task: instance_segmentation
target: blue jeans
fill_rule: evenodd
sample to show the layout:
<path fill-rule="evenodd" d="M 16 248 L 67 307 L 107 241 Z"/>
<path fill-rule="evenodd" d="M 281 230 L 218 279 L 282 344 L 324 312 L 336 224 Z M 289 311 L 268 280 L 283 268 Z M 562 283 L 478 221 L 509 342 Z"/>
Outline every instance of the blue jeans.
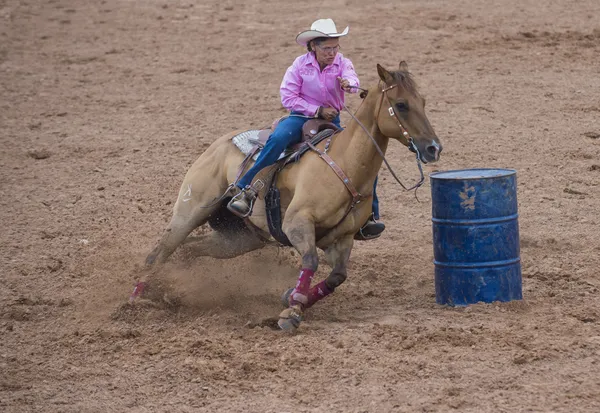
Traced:
<path fill-rule="evenodd" d="M 264 147 L 261 151 L 255 163 L 244 175 L 239 181 L 237 186 L 242 189 L 251 184 L 253 179 L 260 170 L 275 163 L 281 154 L 287 147 L 300 142 L 302 135 L 302 127 L 304 123 L 313 118 L 308 118 L 297 112 L 292 112 L 290 116 L 280 121 L 273 132 L 269 137 Z M 379 219 L 379 207 L 376 192 L 377 178 L 374 183 L 373 192 L 373 200 L 372 209 L 376 220 Z M 337 126 L 341 128 L 339 114 L 332 122 Z"/>
<path fill-rule="evenodd" d="M 372 207 L 373 217 L 376 221 L 380 219 L 379 210 L 379 203 L 378 198 L 376 192 L 376 188 L 378 181 L 378 176 L 376 176 L 373 187 L 373 194 Z"/>

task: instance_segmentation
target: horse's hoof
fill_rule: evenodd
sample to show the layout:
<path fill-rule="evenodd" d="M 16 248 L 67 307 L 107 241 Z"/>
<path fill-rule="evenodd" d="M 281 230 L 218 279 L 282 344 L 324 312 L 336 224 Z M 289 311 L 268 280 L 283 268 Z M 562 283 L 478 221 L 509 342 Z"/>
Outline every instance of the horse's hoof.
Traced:
<path fill-rule="evenodd" d="M 287 332 L 294 333 L 298 328 L 302 320 L 302 309 L 298 306 L 292 306 L 287 308 L 280 313 L 278 323 L 279 328 Z"/>
<path fill-rule="evenodd" d="M 281 297 L 281 302 L 284 308 L 288 308 L 290 304 L 289 305 L 289 300 L 294 288 L 290 288 L 284 292 Z"/>

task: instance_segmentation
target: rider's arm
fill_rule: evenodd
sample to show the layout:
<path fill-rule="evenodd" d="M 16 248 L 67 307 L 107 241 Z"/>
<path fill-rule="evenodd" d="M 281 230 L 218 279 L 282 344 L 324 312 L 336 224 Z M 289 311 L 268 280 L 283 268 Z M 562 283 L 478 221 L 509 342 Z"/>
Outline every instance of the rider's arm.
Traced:
<path fill-rule="evenodd" d="M 343 57 L 341 64 L 342 70 L 341 77 L 349 81 L 350 86 L 354 86 L 359 87 L 360 85 L 359 80 L 352 63 L 349 59 Z M 355 93 L 359 90 L 355 88 L 351 88 L 349 93 Z"/>
<path fill-rule="evenodd" d="M 320 106 L 309 103 L 301 97 L 301 89 L 303 80 L 299 72 L 299 68 L 296 61 L 287 70 L 285 74 L 280 88 L 281 102 L 286 109 L 302 113 L 307 116 L 316 116 Z"/>

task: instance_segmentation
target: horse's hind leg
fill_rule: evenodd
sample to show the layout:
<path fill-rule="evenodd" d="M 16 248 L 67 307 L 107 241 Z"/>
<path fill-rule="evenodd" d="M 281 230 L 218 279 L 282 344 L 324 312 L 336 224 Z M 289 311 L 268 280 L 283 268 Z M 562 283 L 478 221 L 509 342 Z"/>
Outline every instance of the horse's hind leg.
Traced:
<path fill-rule="evenodd" d="M 173 215 L 158 244 L 146 259 L 146 265 L 151 266 L 164 263 L 168 258 L 193 230 L 207 222 L 211 214 L 220 208 L 219 199 L 228 188 L 226 179 L 217 176 L 212 177 L 205 171 L 220 171 L 214 164 L 216 162 L 212 159 L 206 160 L 203 154 L 195 164 L 189 170 L 180 188 L 178 198 L 173 209 Z"/>
<path fill-rule="evenodd" d="M 194 205 L 188 197 L 183 184 L 179 198 L 173 209 L 173 215 L 167 227 L 164 231 L 158 243 L 148 255 L 145 261 L 146 266 L 142 273 L 130 298 L 131 303 L 139 296 L 144 294 L 149 278 L 153 278 L 158 274 L 158 270 L 161 266 L 185 240 L 193 230 L 207 222 L 212 212 L 220 207 L 217 204 L 213 207 L 205 208 L 207 206 L 221 195 L 219 191 L 225 192 L 226 188 L 222 189 L 218 188 L 203 194 L 202 200 L 194 199 Z"/>
<path fill-rule="evenodd" d="M 185 242 L 185 248 L 189 250 L 193 255 L 202 256 L 208 256 L 219 259 L 224 259 L 233 258 L 254 250 L 259 249 L 267 245 L 267 242 L 260 239 L 248 230 L 233 232 L 213 232 L 198 237 L 188 238 Z"/>
<path fill-rule="evenodd" d="M 151 266 L 164 263 L 168 258 L 195 228 L 204 224 L 208 218 L 208 214 L 202 214 L 202 211 L 191 216 L 182 215 L 175 212 L 168 226 L 164 232 L 156 247 L 150 253 L 147 257 L 145 262 L 147 266 Z"/>

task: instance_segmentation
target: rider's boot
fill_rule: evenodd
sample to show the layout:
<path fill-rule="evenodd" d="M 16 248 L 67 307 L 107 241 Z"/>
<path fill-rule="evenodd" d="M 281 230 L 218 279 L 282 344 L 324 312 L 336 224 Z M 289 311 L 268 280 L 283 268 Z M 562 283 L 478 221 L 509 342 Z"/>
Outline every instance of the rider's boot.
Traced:
<path fill-rule="evenodd" d="M 231 199 L 227 206 L 230 211 L 241 218 L 245 218 L 251 215 L 253 206 L 258 193 L 252 186 L 247 186 Z"/>
<path fill-rule="evenodd" d="M 383 223 L 379 222 L 375 219 L 372 213 L 367 221 L 354 236 L 354 240 L 368 240 L 378 238 L 385 229 L 385 225 Z"/>

